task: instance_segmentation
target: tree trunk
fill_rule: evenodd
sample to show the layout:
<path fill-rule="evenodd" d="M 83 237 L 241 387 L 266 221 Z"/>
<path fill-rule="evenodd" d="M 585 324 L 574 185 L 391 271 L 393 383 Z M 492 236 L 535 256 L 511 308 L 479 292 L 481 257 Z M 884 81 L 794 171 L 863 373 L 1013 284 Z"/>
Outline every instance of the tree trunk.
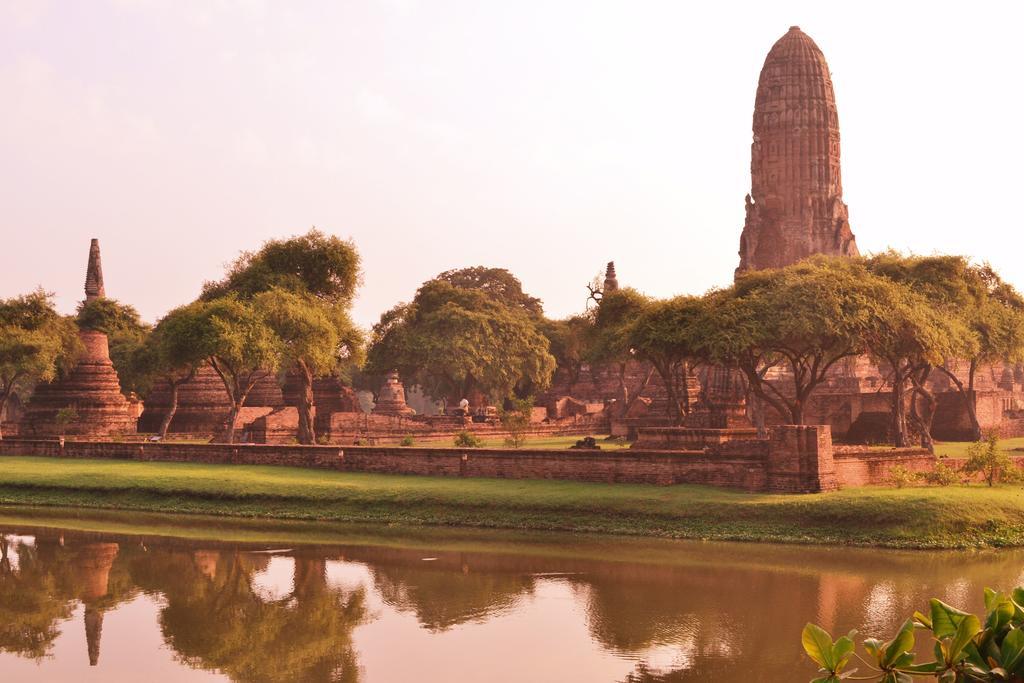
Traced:
<path fill-rule="evenodd" d="M 974 386 L 977 367 L 977 360 L 971 359 L 970 364 L 968 383 L 966 387 L 960 379 L 951 371 L 943 366 L 938 366 L 938 370 L 942 372 L 953 382 L 961 396 L 971 424 L 972 439 L 979 442 L 983 437 L 974 401 Z"/>
<path fill-rule="evenodd" d="M 233 400 L 230 409 L 225 433 L 226 439 L 226 443 L 230 444 L 234 444 L 235 424 L 241 408 L 241 401 L 237 402 Z"/>
<path fill-rule="evenodd" d="M 311 445 L 316 443 L 316 438 L 314 420 L 314 399 L 312 383 L 312 374 L 306 365 L 299 362 L 299 371 L 302 387 L 298 403 L 298 439 L 301 444 Z"/>
<path fill-rule="evenodd" d="M 975 397 L 974 391 L 977 366 L 977 360 L 971 359 L 969 368 L 968 389 L 968 393 L 965 397 L 968 412 L 972 427 L 974 440 L 978 441 L 982 440 L 983 436 L 976 410 Z"/>
<path fill-rule="evenodd" d="M 681 424 L 682 420 L 682 416 L 680 410 L 678 396 L 672 372 L 668 372 L 667 377 L 663 377 L 666 385 L 667 398 L 668 402 L 668 416 L 671 424 L 677 426 Z"/>
<path fill-rule="evenodd" d="M 680 370 L 681 374 L 680 387 L 680 398 L 682 402 L 682 410 L 684 418 L 690 414 L 690 399 L 688 382 L 690 373 L 689 362 L 682 362 Z"/>
<path fill-rule="evenodd" d="M 804 407 L 803 403 L 800 399 L 796 399 L 791 407 L 791 415 L 794 425 L 804 425 Z"/>
<path fill-rule="evenodd" d="M 3 440 L 2 426 L 3 418 L 13 387 L 14 381 L 12 380 L 8 385 L 4 386 L 2 392 L 0 392 L 0 440 Z"/>
<path fill-rule="evenodd" d="M 893 391 L 893 418 L 894 444 L 898 448 L 906 446 L 905 384 L 905 378 L 897 367 L 894 368 Z"/>
<path fill-rule="evenodd" d="M 933 393 L 925 386 L 931 371 L 931 365 L 926 365 L 910 374 L 913 392 L 911 400 L 912 415 L 921 433 L 921 446 L 934 453 L 934 442 L 931 434 L 931 430 L 937 403 Z M 925 411 L 923 415 L 918 409 L 918 397 L 923 398 Z"/>
<path fill-rule="evenodd" d="M 178 407 L 179 385 L 177 381 L 172 380 L 170 383 L 170 403 L 167 411 L 159 427 L 159 435 L 162 440 L 166 438 L 169 428 Z"/>

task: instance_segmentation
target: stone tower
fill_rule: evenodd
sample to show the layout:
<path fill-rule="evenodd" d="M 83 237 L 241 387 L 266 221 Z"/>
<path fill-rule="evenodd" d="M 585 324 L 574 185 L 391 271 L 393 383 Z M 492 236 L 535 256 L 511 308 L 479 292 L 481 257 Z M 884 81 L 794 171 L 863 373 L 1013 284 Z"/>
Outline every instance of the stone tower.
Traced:
<path fill-rule="evenodd" d="M 602 292 L 609 293 L 618 290 L 618 282 L 616 274 L 614 262 L 610 261 L 607 265 Z"/>
<path fill-rule="evenodd" d="M 100 252 L 98 239 L 93 238 L 90 244 L 90 248 L 85 285 L 86 302 L 105 297 Z"/>
<path fill-rule="evenodd" d="M 840 164 L 840 138 L 836 105 L 829 69 L 823 54 L 814 41 L 794 25 L 774 45 L 766 57 L 758 82 L 753 119 L 753 140 L 751 148 L 751 191 L 746 198 L 746 218 L 740 242 L 738 275 L 746 271 L 787 266 L 813 254 L 855 256 L 859 253 L 848 220 L 848 209 L 843 201 Z"/>
<path fill-rule="evenodd" d="M 136 433 L 136 409 L 121 392 L 117 374 L 110 359 L 108 337 L 104 332 L 81 328 L 78 333 L 83 348 L 76 365 L 68 375 L 50 383 L 42 383 L 37 386 L 26 407 L 18 427 L 18 434 L 23 437 L 54 436 L 103 436 Z M 85 284 L 86 302 L 105 296 L 98 240 L 91 241 Z M 73 410 L 74 417 L 66 424 L 62 424 L 58 414 L 65 409 Z"/>

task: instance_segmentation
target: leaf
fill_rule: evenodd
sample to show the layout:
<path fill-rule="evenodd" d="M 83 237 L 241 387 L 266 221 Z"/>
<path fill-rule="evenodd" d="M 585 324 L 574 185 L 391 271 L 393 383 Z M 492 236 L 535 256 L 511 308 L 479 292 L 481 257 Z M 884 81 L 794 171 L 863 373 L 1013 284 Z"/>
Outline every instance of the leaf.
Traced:
<path fill-rule="evenodd" d="M 879 663 L 883 669 L 888 669 L 897 666 L 899 662 L 905 659 L 906 654 L 913 650 L 915 641 L 914 634 L 914 622 L 909 618 L 902 626 L 897 634 L 890 642 L 885 644 L 883 656 Z M 912 653 L 909 659 L 905 663 L 909 664 L 913 657 Z"/>
<path fill-rule="evenodd" d="M 948 664 L 954 664 L 962 659 L 963 651 L 976 635 L 982 630 L 980 622 L 976 616 L 972 615 L 966 615 L 960 622 L 955 633 L 948 646 L 947 656 L 946 660 Z"/>
<path fill-rule="evenodd" d="M 804 628 L 802 634 L 802 643 L 806 653 L 827 672 L 834 675 L 842 671 L 845 667 L 854 649 L 853 638 L 856 632 L 852 631 L 847 635 L 840 638 L 833 643 L 831 636 L 827 631 L 812 623 L 808 623 Z"/>
<path fill-rule="evenodd" d="M 1020 629 L 1011 629 L 1004 638 L 1001 647 L 1001 659 L 1000 664 L 1008 672 L 1016 674 L 1021 673 L 1024 668 L 1024 632 Z"/>
<path fill-rule="evenodd" d="M 803 647 L 808 656 L 820 666 L 831 673 L 835 671 L 834 661 L 832 656 L 833 642 L 830 634 L 820 627 L 808 622 L 803 629 L 801 638 Z"/>
<path fill-rule="evenodd" d="M 937 599 L 930 599 L 931 625 L 931 629 L 936 637 L 941 639 L 952 635 L 956 632 L 959 625 L 965 617 L 969 616 L 969 614 L 953 607 Z"/>

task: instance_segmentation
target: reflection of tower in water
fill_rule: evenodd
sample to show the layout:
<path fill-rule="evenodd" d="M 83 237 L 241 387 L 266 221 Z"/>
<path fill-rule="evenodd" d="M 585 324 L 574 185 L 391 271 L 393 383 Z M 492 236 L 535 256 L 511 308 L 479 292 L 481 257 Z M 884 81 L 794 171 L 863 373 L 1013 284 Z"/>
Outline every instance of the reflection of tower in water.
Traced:
<path fill-rule="evenodd" d="M 85 607 L 84 618 L 89 661 L 91 666 L 96 666 L 99 659 L 104 612 L 103 607 L 97 603 L 108 594 L 109 573 L 120 548 L 117 543 L 92 543 L 82 546 L 75 558 L 74 565 L 79 583 L 79 598 Z"/>

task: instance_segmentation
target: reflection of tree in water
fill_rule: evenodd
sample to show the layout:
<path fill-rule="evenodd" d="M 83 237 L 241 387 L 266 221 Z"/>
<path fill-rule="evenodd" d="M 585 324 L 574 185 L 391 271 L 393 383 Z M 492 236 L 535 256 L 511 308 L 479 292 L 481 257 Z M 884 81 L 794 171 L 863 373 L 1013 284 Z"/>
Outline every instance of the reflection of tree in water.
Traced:
<path fill-rule="evenodd" d="M 22 543 L 13 546 L 6 536 L 0 536 L 0 650 L 31 658 L 39 659 L 49 654 L 54 641 L 60 633 L 57 623 L 70 617 L 73 610 L 73 604 L 67 597 L 68 591 L 61 586 L 65 577 L 53 572 L 53 568 L 40 560 L 38 547 Z M 16 553 L 18 570 L 12 570 L 11 553 Z"/>
<path fill-rule="evenodd" d="M 523 595 L 533 593 L 534 581 L 528 574 L 473 571 L 470 564 L 445 558 L 431 562 L 422 562 L 420 553 L 403 553 L 386 559 L 378 557 L 370 566 L 375 585 L 384 602 L 400 611 L 415 613 L 420 624 L 431 631 L 442 631 L 469 621 L 480 621 L 514 607 Z"/>
<path fill-rule="evenodd" d="M 160 613 L 160 624 L 166 640 L 183 661 L 194 667 L 222 671 L 237 681 L 357 681 L 359 677 L 356 655 L 351 642 L 352 629 L 366 619 L 364 590 L 348 592 L 326 585 L 326 562 L 321 558 L 296 557 L 292 592 L 278 601 L 262 598 L 254 586 L 255 568 L 252 555 L 233 551 L 219 552 L 214 560 L 209 550 L 189 555 L 178 553 L 159 558 L 162 587 L 167 603 Z M 173 561 L 174 571 L 168 571 L 168 563 Z M 266 556 L 257 556 L 265 566 Z"/>
<path fill-rule="evenodd" d="M 84 621 L 90 665 L 96 665 L 99 658 L 103 616 L 104 612 L 135 595 L 133 585 L 123 566 L 119 568 L 114 562 L 119 547 L 117 543 L 75 542 L 64 544 L 60 537 L 38 537 L 34 545 L 19 543 L 13 549 L 7 537 L 0 538 L 0 651 L 9 651 L 26 657 L 39 659 L 48 655 L 56 638 L 60 635 L 59 623 L 71 617 L 76 599 L 84 605 Z M 9 557 L 12 550 L 18 554 L 18 570 L 14 570 Z"/>
<path fill-rule="evenodd" d="M 676 683 L 684 681 L 735 680 L 747 675 L 753 680 L 785 680 L 813 673 L 815 667 L 803 657 L 798 637 L 805 622 L 813 619 L 835 633 L 862 628 L 885 638 L 914 610 L 926 608 L 928 597 L 938 597 L 969 609 L 977 609 L 983 587 L 1010 589 L 1020 580 L 1022 557 L 1020 553 L 991 553 L 985 562 L 974 562 L 966 572 L 960 555 L 811 549 L 775 550 L 784 561 L 775 566 L 729 564 L 688 567 L 608 566 L 576 582 L 578 592 L 586 601 L 589 627 L 594 638 L 610 651 L 641 660 L 623 683 Z M 798 552 L 805 562 L 797 562 L 788 552 Z"/>

